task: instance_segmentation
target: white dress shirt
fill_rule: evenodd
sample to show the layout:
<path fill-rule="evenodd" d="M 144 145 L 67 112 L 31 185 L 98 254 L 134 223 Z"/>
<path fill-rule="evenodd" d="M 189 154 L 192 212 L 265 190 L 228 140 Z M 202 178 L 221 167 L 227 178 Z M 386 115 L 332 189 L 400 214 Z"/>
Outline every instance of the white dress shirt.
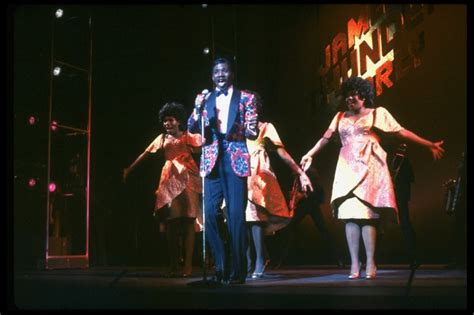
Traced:
<path fill-rule="evenodd" d="M 228 94 L 226 95 L 222 94 L 217 97 L 216 98 L 216 108 L 217 128 L 218 132 L 224 134 L 227 132 L 227 126 L 229 110 L 232 96 L 233 92 L 233 86 L 228 87 Z"/>

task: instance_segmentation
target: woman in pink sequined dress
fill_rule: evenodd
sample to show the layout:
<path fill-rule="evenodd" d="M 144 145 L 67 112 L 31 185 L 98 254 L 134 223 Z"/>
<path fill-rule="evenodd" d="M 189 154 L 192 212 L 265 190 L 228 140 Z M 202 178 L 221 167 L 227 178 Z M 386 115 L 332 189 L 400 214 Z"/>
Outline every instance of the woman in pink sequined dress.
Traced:
<path fill-rule="evenodd" d="M 304 170 L 308 169 L 312 162 L 312 157 L 322 149 L 337 132 L 342 143 L 333 184 L 331 201 L 334 217 L 345 221 L 345 229 L 351 260 L 350 279 L 360 278 L 359 245 L 361 234 L 363 240 L 367 259 L 366 264 L 366 279 L 374 279 L 376 275 L 376 265 L 374 259 L 376 240 L 376 229 L 381 213 L 396 219 L 397 207 L 392 183 L 386 160 L 386 153 L 380 145 L 380 140 L 375 132 L 379 131 L 392 134 L 425 147 L 431 152 L 435 160 L 442 157 L 444 150 L 441 146 L 444 141 L 432 142 L 427 140 L 402 127 L 384 107 L 373 108 L 374 92 L 370 82 L 359 77 L 351 77 L 342 84 L 342 91 L 348 110 L 344 112 L 338 112 L 333 119 L 329 127 L 322 137 L 309 152 L 302 157 L 301 164 Z"/>
<path fill-rule="evenodd" d="M 157 136 L 154 140 L 136 160 L 122 172 L 124 181 L 132 170 L 146 157 L 160 150 L 164 150 L 165 163 L 162 170 L 158 187 L 155 193 L 156 197 L 154 215 L 164 219 L 166 223 L 166 234 L 168 243 L 170 258 L 169 276 L 178 276 L 177 272 L 179 256 L 179 234 L 182 229 L 184 237 L 184 266 L 181 276 L 186 277 L 192 274 L 192 260 L 195 236 L 195 230 L 200 230 L 201 215 L 199 195 L 202 191 L 202 187 L 198 168 L 191 154 L 195 150 L 199 150 L 201 143 L 201 138 L 199 134 L 191 134 L 184 130 L 186 123 L 183 105 L 172 102 L 164 105 L 159 114 L 159 118 L 166 132 Z"/>

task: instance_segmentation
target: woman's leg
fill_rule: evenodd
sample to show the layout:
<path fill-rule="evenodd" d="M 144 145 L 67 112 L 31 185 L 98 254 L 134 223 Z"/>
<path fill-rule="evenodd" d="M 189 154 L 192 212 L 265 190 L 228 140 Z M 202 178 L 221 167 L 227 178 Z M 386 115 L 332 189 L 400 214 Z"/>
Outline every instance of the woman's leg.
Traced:
<path fill-rule="evenodd" d="M 265 255 L 264 252 L 264 244 L 263 229 L 261 224 L 257 223 L 251 225 L 251 229 L 252 233 L 253 243 L 255 247 L 255 252 L 256 256 L 255 263 L 255 267 L 254 274 L 261 275 L 263 274 L 264 268 Z"/>
<path fill-rule="evenodd" d="M 360 237 L 361 233 L 359 225 L 353 221 L 346 221 L 345 227 L 346 237 L 349 249 L 351 260 L 351 268 L 350 275 L 359 275 L 360 264 L 359 261 L 359 249 Z"/>
<path fill-rule="evenodd" d="M 362 226 L 362 235 L 364 243 L 366 254 L 367 259 L 366 264 L 366 277 L 375 277 L 376 267 L 374 258 L 376 243 L 376 236 L 377 236 L 375 224 L 366 224 Z"/>
<path fill-rule="evenodd" d="M 166 237 L 168 246 L 169 264 L 169 275 L 172 276 L 176 275 L 178 265 L 179 247 L 178 240 L 179 242 L 178 236 L 178 232 L 179 220 L 175 219 L 170 219 L 172 220 L 167 220 L 166 229 Z"/>
<path fill-rule="evenodd" d="M 182 218 L 183 222 L 184 248 L 184 261 L 183 276 L 187 276 L 191 275 L 192 271 L 192 263 L 193 253 L 195 241 L 195 232 L 194 223 L 195 219 L 187 218 Z"/>
<path fill-rule="evenodd" d="M 263 243 L 264 261 L 264 268 L 266 268 L 266 266 L 270 264 L 271 260 L 271 255 L 268 249 L 267 244 L 265 241 L 266 239 L 266 237 L 263 232 L 262 240 L 263 238 Z"/>
<path fill-rule="evenodd" d="M 252 231 L 252 226 L 255 224 L 252 222 L 248 222 L 246 223 L 247 227 L 247 230 L 248 238 L 246 254 L 247 258 L 247 273 L 248 275 L 251 274 L 254 269 L 252 254 L 252 246 L 253 242 Z"/>

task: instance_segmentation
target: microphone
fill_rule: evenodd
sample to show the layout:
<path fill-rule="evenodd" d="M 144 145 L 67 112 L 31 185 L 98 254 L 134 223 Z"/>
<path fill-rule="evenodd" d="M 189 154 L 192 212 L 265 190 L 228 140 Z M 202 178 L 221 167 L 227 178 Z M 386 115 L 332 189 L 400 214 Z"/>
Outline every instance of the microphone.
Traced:
<path fill-rule="evenodd" d="M 204 89 L 201 93 L 201 94 L 205 94 L 204 100 L 203 103 L 207 101 L 211 94 L 211 93 L 208 89 Z"/>
<path fill-rule="evenodd" d="M 203 89 L 205 90 L 202 90 L 201 94 L 205 94 L 204 98 L 201 103 L 202 104 L 195 104 L 195 107 L 198 111 L 202 109 L 203 106 L 208 99 L 212 93 L 207 89 Z"/>

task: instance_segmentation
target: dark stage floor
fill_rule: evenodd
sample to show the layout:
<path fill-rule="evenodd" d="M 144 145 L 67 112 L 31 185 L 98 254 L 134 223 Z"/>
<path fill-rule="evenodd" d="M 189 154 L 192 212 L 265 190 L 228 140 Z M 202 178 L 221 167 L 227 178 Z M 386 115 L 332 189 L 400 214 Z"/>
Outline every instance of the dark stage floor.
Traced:
<path fill-rule="evenodd" d="M 371 280 L 362 279 L 348 280 L 349 269 L 338 269 L 331 266 L 295 266 L 267 271 L 263 279 L 255 280 L 248 280 L 245 284 L 212 288 L 193 287 L 187 284 L 203 279 L 199 268 L 195 267 L 196 272 L 192 278 L 165 278 L 163 268 L 128 267 L 98 267 L 82 270 L 19 271 L 14 274 L 14 304 L 19 309 L 212 309 L 382 309 L 445 309 L 466 310 L 468 306 L 467 301 L 467 285 L 466 270 L 448 268 L 443 265 L 423 265 L 415 272 L 411 286 L 408 286 L 410 271 L 405 265 L 378 265 L 377 279 Z"/>

